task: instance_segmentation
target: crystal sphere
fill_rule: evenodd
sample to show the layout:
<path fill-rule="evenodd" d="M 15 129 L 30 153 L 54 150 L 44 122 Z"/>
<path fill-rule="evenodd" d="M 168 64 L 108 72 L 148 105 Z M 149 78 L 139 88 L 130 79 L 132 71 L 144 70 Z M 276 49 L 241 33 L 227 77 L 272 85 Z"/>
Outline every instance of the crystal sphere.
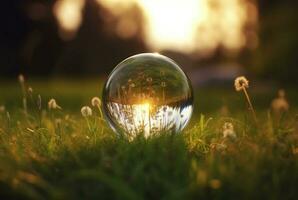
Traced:
<path fill-rule="evenodd" d="M 116 133 L 122 133 L 132 139 L 142 133 L 145 137 L 166 132 L 180 132 L 187 124 L 191 117 L 193 109 L 193 94 L 191 85 L 189 79 L 181 69 L 174 61 L 167 57 L 156 53 L 145 53 L 132 56 L 119 63 L 110 74 L 105 84 L 103 91 L 103 110 L 109 124 Z"/>

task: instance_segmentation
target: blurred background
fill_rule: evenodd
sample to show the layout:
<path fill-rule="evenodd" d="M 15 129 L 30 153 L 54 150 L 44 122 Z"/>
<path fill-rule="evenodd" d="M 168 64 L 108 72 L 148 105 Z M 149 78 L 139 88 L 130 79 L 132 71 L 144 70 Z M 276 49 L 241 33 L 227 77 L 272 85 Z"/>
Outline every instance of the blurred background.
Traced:
<path fill-rule="evenodd" d="M 232 80 L 238 75 L 247 74 L 251 77 L 285 85 L 293 85 L 298 83 L 296 76 L 298 72 L 298 24 L 298 2 L 294 0 L 259 0 L 145 0 L 5 0 L 1 2 L 0 22 L 0 79 L 4 80 L 14 78 L 21 72 L 26 76 L 47 78 L 58 77 L 105 77 L 121 61 L 131 55 L 144 52 L 158 52 L 168 56 L 177 61 L 190 77 L 195 86 Z"/>

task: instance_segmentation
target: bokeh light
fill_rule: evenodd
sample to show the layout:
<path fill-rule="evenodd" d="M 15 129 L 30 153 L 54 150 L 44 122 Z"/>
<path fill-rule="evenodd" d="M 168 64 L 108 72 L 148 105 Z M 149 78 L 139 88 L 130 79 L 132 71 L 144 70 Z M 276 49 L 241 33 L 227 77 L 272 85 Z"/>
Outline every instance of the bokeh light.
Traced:
<path fill-rule="evenodd" d="M 59 27 L 59 31 L 60 35 L 63 39 L 68 40 L 74 38 L 79 27 L 80 27 L 82 20 L 82 12 L 85 2 L 84 0 L 59 0 L 55 3 L 54 8 L 54 13 L 58 21 Z"/>
<path fill-rule="evenodd" d="M 217 47 L 221 46 L 228 50 L 237 50 L 246 46 L 255 47 L 257 39 L 255 32 L 255 28 L 257 21 L 257 12 L 255 4 L 249 1 L 241 0 L 226 0 L 224 1 L 210 0 L 129 0 L 125 1 L 117 0 L 96 0 L 101 4 L 117 16 L 126 12 L 131 6 L 136 5 L 141 9 L 145 17 L 144 28 L 144 35 L 146 42 L 151 49 L 155 51 L 159 51 L 165 49 L 169 49 L 189 53 L 196 51 L 206 53 L 214 51 Z M 133 31 L 134 26 L 131 26 Z"/>

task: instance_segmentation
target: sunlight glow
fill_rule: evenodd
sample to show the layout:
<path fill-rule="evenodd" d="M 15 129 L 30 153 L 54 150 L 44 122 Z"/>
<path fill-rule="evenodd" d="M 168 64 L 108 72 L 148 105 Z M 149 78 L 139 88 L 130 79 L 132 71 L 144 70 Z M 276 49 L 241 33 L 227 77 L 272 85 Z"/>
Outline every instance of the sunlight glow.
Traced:
<path fill-rule="evenodd" d="M 137 127 L 144 127 L 145 137 L 148 137 L 150 130 L 150 105 L 149 103 L 145 103 L 143 104 L 135 105 L 135 109 L 133 110 L 134 122 Z"/>
<path fill-rule="evenodd" d="M 82 21 L 82 10 L 84 6 L 85 1 L 83 0 L 59 0 L 55 3 L 53 12 L 56 17 L 59 24 L 59 32 L 61 37 L 66 40 L 71 39 L 75 36 L 76 32 L 80 26 Z"/>
<path fill-rule="evenodd" d="M 196 32 L 194 29 L 199 22 L 201 14 L 200 5 L 200 1 L 196 0 L 173 1 L 173 0 L 141 0 L 139 2 L 143 9 L 146 17 L 148 25 L 145 30 L 145 35 L 147 39 L 147 43 L 153 48 L 155 48 L 158 50 L 166 48 L 173 49 L 182 50 L 182 51 L 193 48 L 194 44 L 193 42 L 196 37 Z"/>
<path fill-rule="evenodd" d="M 226 0 L 224 1 L 212 0 L 126 0 L 95 0 L 100 4 L 111 12 L 114 16 L 118 17 L 119 21 L 114 30 L 119 36 L 125 39 L 133 37 L 137 34 L 143 34 L 146 44 L 154 51 L 158 51 L 168 49 L 189 53 L 197 51 L 202 52 L 211 52 L 220 46 L 229 50 L 236 50 L 246 46 L 256 46 L 256 34 L 250 30 L 250 34 L 254 40 L 247 41 L 247 36 L 244 31 L 247 27 L 247 23 L 253 27 L 257 20 L 257 13 L 255 5 L 246 0 Z M 55 4 L 53 10 L 59 24 L 60 35 L 64 39 L 72 39 L 75 35 L 82 22 L 82 11 L 86 0 L 58 0 Z M 140 8 L 141 12 L 144 17 L 144 22 L 136 23 L 137 17 L 132 14 L 136 8 Z M 137 32 L 138 26 L 142 26 L 143 33 Z"/>
<path fill-rule="evenodd" d="M 132 5 L 138 5 L 143 12 L 145 17 L 144 30 L 145 39 L 149 47 L 153 50 L 159 51 L 165 49 L 171 49 L 184 52 L 203 51 L 212 51 L 219 46 L 232 50 L 240 49 L 246 45 L 246 37 L 243 31 L 247 22 L 253 25 L 257 21 L 255 5 L 245 0 L 226 0 L 224 1 L 212 0 L 128 0 L 124 1 L 120 0 L 96 0 L 100 3 L 114 14 L 118 15 L 123 12 Z"/>

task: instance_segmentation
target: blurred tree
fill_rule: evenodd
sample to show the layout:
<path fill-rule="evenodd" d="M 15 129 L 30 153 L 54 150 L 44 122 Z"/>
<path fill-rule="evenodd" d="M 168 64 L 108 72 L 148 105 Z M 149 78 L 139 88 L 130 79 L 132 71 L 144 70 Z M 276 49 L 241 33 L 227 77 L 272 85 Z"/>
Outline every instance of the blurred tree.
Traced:
<path fill-rule="evenodd" d="M 117 18 L 102 7 L 94 0 L 85 0 L 85 6 L 83 10 L 83 18 L 82 23 L 75 38 L 71 40 L 65 40 L 59 33 L 59 28 L 57 20 L 54 15 L 53 8 L 57 0 L 10 0 L 1 2 L 1 7 L 0 58 L 0 76 L 14 76 L 19 73 L 48 76 L 52 74 L 77 75 L 100 73 L 109 71 L 121 60 L 133 54 L 146 51 L 146 47 L 143 38 L 143 32 L 141 24 L 143 17 L 139 8 L 135 6 L 130 9 L 125 15 L 130 16 L 130 20 L 133 20 L 134 31 L 124 37 L 121 35 L 121 26 L 116 26 L 121 18 Z M 127 24 L 122 24 L 125 30 Z M 106 20 L 112 20 L 113 24 Z"/>
<path fill-rule="evenodd" d="M 297 27 L 298 17 L 297 9 L 298 7 L 298 2 L 293 0 L 282 0 L 284 1 L 272 0 L 270 1 L 262 0 L 259 3 L 259 11 L 260 15 L 259 24 L 259 46 L 255 52 L 253 63 L 253 69 L 260 75 L 265 78 L 283 81 L 283 83 L 298 83 L 296 76 L 298 73 L 298 59 L 297 55 L 298 49 L 298 25 Z"/>
<path fill-rule="evenodd" d="M 77 34 L 77 36 L 74 40 L 66 42 L 65 43 L 64 49 L 58 61 L 55 69 L 60 73 L 66 73 L 73 72 L 81 74 L 79 75 L 93 73 L 107 73 L 117 65 L 120 61 L 129 56 L 137 53 L 146 51 L 146 47 L 143 40 L 143 32 L 141 24 L 142 22 L 142 15 L 138 7 L 133 7 L 125 13 L 123 17 L 116 17 L 114 16 L 94 1 L 86 1 L 82 25 Z M 135 26 L 135 33 L 129 37 L 123 37 L 117 26 L 123 18 L 129 15 L 131 20 L 134 20 Z"/>
<path fill-rule="evenodd" d="M 24 0 L 12 0 L 10 1 L 1 1 L 0 14 L 0 71 L 0 75 L 4 76 L 9 74 L 12 75 L 16 73 L 19 70 L 18 67 L 20 63 L 20 60 L 18 56 L 21 49 L 22 40 L 23 41 L 28 30 L 27 22 L 25 17 L 25 13 L 23 13 L 21 8 L 24 4 Z"/>

